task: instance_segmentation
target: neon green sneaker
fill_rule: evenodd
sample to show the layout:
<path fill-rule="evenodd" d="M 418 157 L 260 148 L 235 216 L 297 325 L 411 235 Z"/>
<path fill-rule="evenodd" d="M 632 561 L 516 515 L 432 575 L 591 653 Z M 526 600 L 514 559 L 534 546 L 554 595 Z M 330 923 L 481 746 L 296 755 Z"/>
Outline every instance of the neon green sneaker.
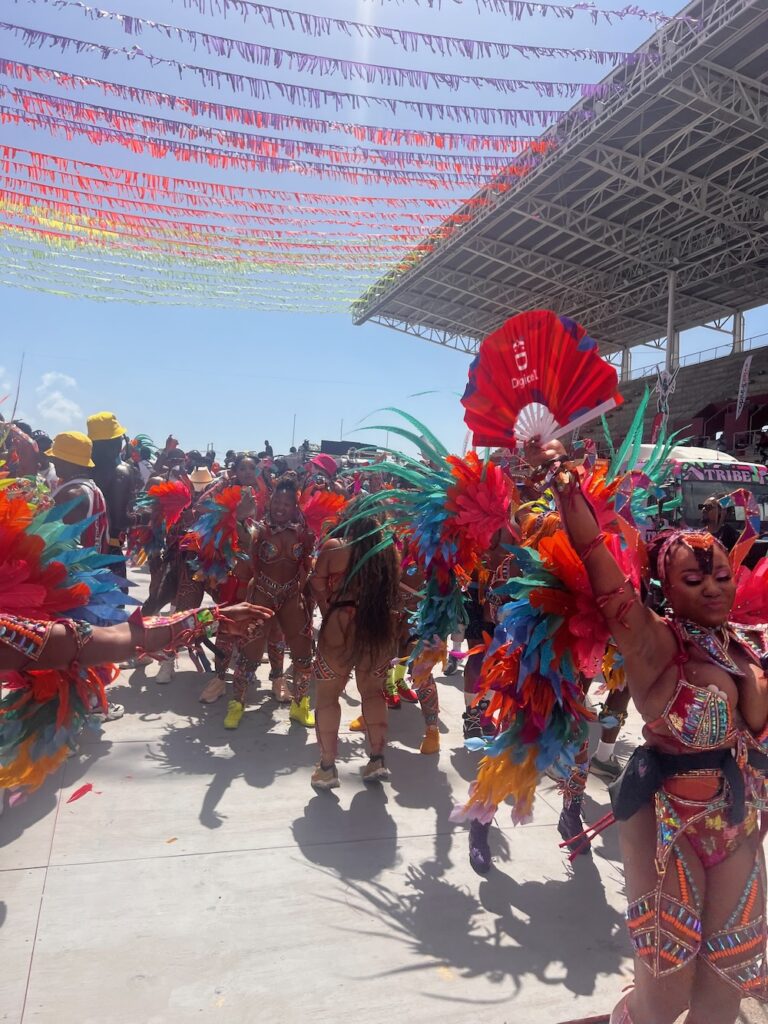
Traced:
<path fill-rule="evenodd" d="M 309 697 L 304 695 L 298 703 L 294 700 L 291 701 L 289 716 L 290 720 L 309 728 L 315 727 L 315 717 L 314 713 L 310 707 Z"/>
<path fill-rule="evenodd" d="M 237 729 L 244 714 L 244 705 L 238 701 L 233 699 L 228 702 L 227 714 L 224 719 L 224 728 L 231 730 Z"/>

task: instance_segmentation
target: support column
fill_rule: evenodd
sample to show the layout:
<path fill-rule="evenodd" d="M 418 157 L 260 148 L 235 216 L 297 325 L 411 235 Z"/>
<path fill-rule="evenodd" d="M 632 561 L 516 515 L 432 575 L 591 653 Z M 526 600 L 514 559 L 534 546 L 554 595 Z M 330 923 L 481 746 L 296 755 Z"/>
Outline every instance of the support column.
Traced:
<path fill-rule="evenodd" d="M 735 354 L 744 352 L 745 318 L 743 312 L 736 312 L 733 317 L 733 343 L 732 352 Z"/>
<path fill-rule="evenodd" d="M 631 348 L 625 347 L 627 348 L 622 349 L 621 360 L 620 379 L 622 383 L 629 382 L 631 378 L 632 362 Z"/>
<path fill-rule="evenodd" d="M 677 367 L 679 362 L 679 336 L 675 328 L 675 308 L 677 273 L 671 269 L 668 273 L 668 299 L 667 322 L 666 363 L 666 369 L 671 375 Z"/>

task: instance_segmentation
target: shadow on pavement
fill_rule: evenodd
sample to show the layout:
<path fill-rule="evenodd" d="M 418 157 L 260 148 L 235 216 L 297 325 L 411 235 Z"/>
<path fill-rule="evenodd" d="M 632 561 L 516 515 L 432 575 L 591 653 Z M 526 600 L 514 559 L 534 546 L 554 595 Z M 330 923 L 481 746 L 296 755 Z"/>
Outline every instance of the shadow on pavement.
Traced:
<path fill-rule="evenodd" d="M 409 966 L 376 973 L 377 977 L 420 970 L 434 971 L 436 965 L 452 968 L 464 979 L 483 977 L 498 985 L 511 981 L 519 991 L 527 974 L 535 977 L 542 985 L 563 986 L 576 995 L 590 995 L 595 991 L 597 976 L 619 972 L 628 953 L 623 915 L 608 905 L 600 877 L 594 863 L 585 859 L 576 865 L 570 879 L 520 882 L 497 870 L 480 883 L 478 896 L 446 880 L 423 865 L 406 869 L 407 894 L 396 893 L 381 883 L 347 881 L 344 904 L 354 906 L 372 922 L 366 933 L 394 939 L 408 947 Z M 587 918 L 591 924 L 587 932 L 582 925 Z"/>
<path fill-rule="evenodd" d="M 370 880 L 397 863 L 397 825 L 387 809 L 390 797 L 383 785 L 370 785 L 353 796 L 348 810 L 343 809 L 333 791 L 315 794 L 307 803 L 303 815 L 295 820 L 291 827 L 294 838 L 306 860 L 319 867 L 329 870 L 343 880 Z"/>

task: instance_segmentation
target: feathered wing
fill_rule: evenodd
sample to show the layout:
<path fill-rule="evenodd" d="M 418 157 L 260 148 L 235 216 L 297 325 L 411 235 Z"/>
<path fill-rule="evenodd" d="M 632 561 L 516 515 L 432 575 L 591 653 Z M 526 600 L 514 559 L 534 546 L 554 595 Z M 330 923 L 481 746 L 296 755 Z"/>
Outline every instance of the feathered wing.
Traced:
<path fill-rule="evenodd" d="M 300 508 L 308 528 L 321 542 L 337 524 L 343 511 L 347 504 L 347 500 L 345 496 L 330 491 L 314 490 L 306 499 L 302 496 L 300 503 Z"/>
<path fill-rule="evenodd" d="M 193 568 L 212 588 L 221 585 L 240 557 L 245 557 L 247 553 L 242 551 L 238 528 L 238 508 L 243 498 L 243 488 L 239 485 L 229 485 L 199 502 L 197 508 L 197 518 L 193 528 L 182 539 L 182 548 L 195 553 Z"/>
<path fill-rule="evenodd" d="M 498 466 L 480 460 L 474 451 L 460 457 L 451 455 L 429 429 L 409 414 L 391 409 L 405 419 L 411 429 L 390 425 L 368 429 L 385 429 L 415 445 L 421 454 L 420 460 L 392 451 L 393 460 L 369 467 L 367 471 L 390 474 L 401 486 L 363 497 L 357 501 L 361 516 L 371 511 L 380 513 L 394 530 L 408 530 L 410 552 L 425 580 L 422 597 L 414 617 L 413 630 L 420 637 L 412 657 L 419 672 L 427 672 L 437 662 L 447 637 L 465 623 L 464 593 L 495 533 L 509 522 L 509 514 L 514 488 Z"/>
<path fill-rule="evenodd" d="M 129 533 L 128 554 L 139 561 L 156 557 L 162 554 L 167 542 L 169 532 L 179 521 L 184 512 L 192 505 L 192 495 L 187 484 L 181 481 L 164 481 L 148 488 L 135 502 L 135 512 L 145 520 L 142 524 L 133 528 Z"/>
<path fill-rule="evenodd" d="M 72 618 L 98 624 L 107 624 L 127 619 L 126 605 L 137 603 L 125 594 L 111 568 L 116 558 L 99 554 L 93 549 L 78 547 L 79 537 L 90 521 L 67 525 L 63 520 L 69 506 L 54 507 L 45 499 L 37 502 L 31 491 L 6 480 L 0 488 L 0 617 L 42 620 Z M 2 673 L 4 694 L 0 701 L 0 788 L 15 786 L 35 788 L 66 759 L 83 727 L 91 721 L 94 710 L 106 707 L 105 686 L 117 676 L 117 669 L 109 665 L 85 669 L 75 665 L 66 670 L 28 670 Z"/>
<path fill-rule="evenodd" d="M 545 497 L 517 513 L 523 533 L 523 546 L 512 548 L 513 571 L 500 574 L 503 581 L 494 590 L 500 606 L 493 637 L 488 646 L 481 671 L 478 700 L 489 700 L 487 711 L 499 729 L 495 739 L 473 744 L 486 752 L 466 804 L 455 811 L 455 821 L 473 817 L 489 821 L 500 803 L 509 799 L 514 823 L 530 821 L 538 783 L 545 771 L 568 772 L 595 716 L 584 704 L 582 678 L 590 679 L 599 671 L 610 634 L 592 592 L 584 566 L 561 526 L 554 504 Z M 607 483 L 605 471 L 585 470 L 586 489 L 598 503 L 597 515 L 607 535 L 606 543 L 626 574 L 639 586 L 639 563 L 625 539 L 626 524 L 611 509 L 618 489 Z"/>

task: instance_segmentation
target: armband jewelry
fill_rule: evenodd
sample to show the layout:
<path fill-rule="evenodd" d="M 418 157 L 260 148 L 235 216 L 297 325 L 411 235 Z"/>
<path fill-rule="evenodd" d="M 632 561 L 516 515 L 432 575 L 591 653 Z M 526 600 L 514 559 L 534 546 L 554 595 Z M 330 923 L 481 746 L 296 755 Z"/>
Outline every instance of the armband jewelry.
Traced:
<path fill-rule="evenodd" d="M 5 613 L 0 613 L 0 644 L 4 644 L 33 661 L 38 659 L 48 639 L 53 626 L 53 622 L 28 619 Z"/>
<path fill-rule="evenodd" d="M 586 563 L 587 559 L 603 544 L 606 538 L 604 533 L 600 532 L 592 541 L 588 543 L 584 549 L 580 551 L 577 548 L 577 553 L 582 563 Z"/>
<path fill-rule="evenodd" d="M 79 667 L 79 663 L 82 650 L 91 639 L 93 632 L 93 628 L 90 623 L 84 621 L 69 619 L 60 619 L 56 621 L 65 627 L 68 633 L 73 637 L 76 647 L 75 654 L 70 663 L 69 669 L 72 671 L 77 671 Z"/>
<path fill-rule="evenodd" d="M 623 583 L 607 594 L 596 596 L 596 603 L 603 613 L 605 608 L 612 600 L 631 594 L 628 600 L 623 601 L 619 606 L 615 614 L 611 616 L 622 626 L 627 627 L 626 616 L 637 598 L 634 588 L 630 579 L 626 576 Z"/>
<path fill-rule="evenodd" d="M 134 612 L 129 621 L 132 632 L 139 632 L 136 644 L 137 656 L 146 655 L 158 661 L 171 659 L 180 648 L 197 646 L 202 640 L 212 637 L 216 631 L 220 617 L 218 606 L 209 608 L 205 608 L 179 612 L 169 616 L 154 616 L 144 620 L 139 609 Z M 153 650 L 152 631 L 160 629 L 170 629 L 170 638 L 161 649 Z"/>

